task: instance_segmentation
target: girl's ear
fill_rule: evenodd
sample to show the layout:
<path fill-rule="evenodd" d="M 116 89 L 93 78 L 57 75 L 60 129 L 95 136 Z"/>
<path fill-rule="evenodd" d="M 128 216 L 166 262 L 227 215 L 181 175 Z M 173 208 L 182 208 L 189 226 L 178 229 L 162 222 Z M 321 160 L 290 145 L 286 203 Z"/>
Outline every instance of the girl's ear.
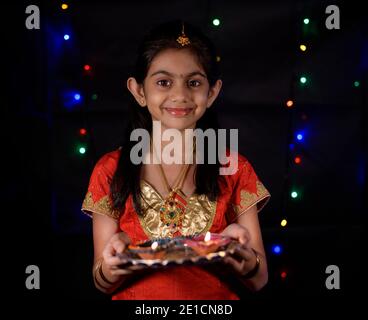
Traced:
<path fill-rule="evenodd" d="M 134 97 L 140 106 L 145 107 L 146 105 L 146 101 L 143 89 L 143 85 L 139 84 L 134 77 L 129 77 L 127 81 L 127 87 L 128 89 Z"/>
<path fill-rule="evenodd" d="M 210 87 L 209 91 L 208 96 L 207 108 L 209 108 L 213 103 L 216 99 L 220 91 L 222 86 L 222 82 L 221 80 L 217 80 L 215 84 L 211 87 Z"/>

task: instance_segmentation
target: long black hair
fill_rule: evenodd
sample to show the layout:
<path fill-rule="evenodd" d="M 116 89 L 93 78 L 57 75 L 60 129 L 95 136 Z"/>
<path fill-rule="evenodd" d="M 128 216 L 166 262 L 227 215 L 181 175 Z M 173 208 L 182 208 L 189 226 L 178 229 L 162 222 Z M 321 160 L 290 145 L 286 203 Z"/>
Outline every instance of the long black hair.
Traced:
<path fill-rule="evenodd" d="M 211 41 L 197 28 L 187 23 L 180 21 L 172 21 L 160 25 L 150 31 L 144 38 L 138 49 L 138 55 L 133 76 L 138 83 L 142 84 L 146 76 L 151 63 L 157 54 L 162 51 L 170 48 L 183 49 L 189 49 L 196 57 L 206 73 L 210 86 L 213 86 L 219 78 L 219 69 L 215 47 Z M 130 135 L 133 130 L 138 128 L 145 129 L 152 134 L 152 118 L 147 108 L 141 108 L 131 96 L 130 108 L 131 119 L 128 124 L 121 147 L 121 152 L 116 170 L 111 182 L 110 187 L 111 195 L 114 209 L 121 210 L 130 194 L 132 194 L 134 207 L 138 214 L 142 214 L 140 201 L 141 196 L 140 183 L 140 176 L 142 164 L 134 164 L 130 158 L 130 151 L 136 143 L 135 141 L 130 141 Z M 205 194 L 213 202 L 218 195 L 220 190 L 218 185 L 219 171 L 220 164 L 216 157 L 216 164 L 208 164 L 205 156 L 203 164 L 197 164 L 195 174 L 196 194 Z M 196 123 L 196 127 L 204 131 L 208 129 L 213 129 L 217 130 L 219 126 L 216 115 L 213 108 L 208 108 L 204 114 Z M 185 33 L 190 39 L 190 44 L 183 47 L 176 41 L 182 30 L 183 23 L 184 23 Z M 204 138 L 204 151 L 208 156 L 208 141 Z"/>

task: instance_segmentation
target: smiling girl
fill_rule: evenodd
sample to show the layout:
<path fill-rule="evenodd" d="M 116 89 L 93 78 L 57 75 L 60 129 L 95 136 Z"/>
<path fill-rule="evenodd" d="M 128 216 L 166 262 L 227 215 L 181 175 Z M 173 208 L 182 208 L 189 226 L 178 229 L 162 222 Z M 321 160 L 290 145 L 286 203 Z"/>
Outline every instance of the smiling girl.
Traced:
<path fill-rule="evenodd" d="M 188 24 L 174 21 L 160 26 L 152 30 L 143 41 L 139 49 L 134 76 L 127 79 L 127 87 L 135 101 L 125 141 L 120 148 L 105 155 L 98 161 L 92 173 L 87 193 L 81 210 L 93 217 L 94 261 L 93 276 L 96 287 L 106 293 L 113 294 L 113 299 L 239 299 L 238 295 L 217 271 L 197 266 L 176 266 L 166 270 L 144 271 L 131 267 L 122 268 L 120 259 L 116 255 L 125 251 L 128 244 L 161 237 L 185 236 L 209 232 L 223 234 L 239 241 L 241 245 L 234 255 L 225 258 L 223 266 L 226 273 L 236 276 L 238 281 L 251 290 L 259 290 L 267 283 L 268 275 L 266 258 L 257 214 L 269 199 L 270 195 L 258 178 L 251 165 L 243 155 L 231 153 L 238 163 L 238 170 L 232 175 L 219 176 L 220 161 L 188 164 L 181 163 L 135 164 L 131 161 L 130 153 L 136 142 L 129 140 L 130 134 L 135 129 L 146 129 L 153 140 L 161 139 L 160 149 L 150 148 L 149 156 L 156 157 L 161 155 L 167 142 L 160 137 L 168 129 L 178 129 L 182 139 L 182 157 L 193 152 L 192 148 L 186 149 L 184 129 L 219 129 L 211 108 L 221 89 L 215 50 L 211 42 L 198 30 Z M 171 218 L 159 213 L 172 201 L 180 201 L 181 209 L 176 210 Z M 154 138 L 153 121 L 160 121 L 162 131 Z M 211 144 L 204 142 L 204 156 L 214 151 Z"/>

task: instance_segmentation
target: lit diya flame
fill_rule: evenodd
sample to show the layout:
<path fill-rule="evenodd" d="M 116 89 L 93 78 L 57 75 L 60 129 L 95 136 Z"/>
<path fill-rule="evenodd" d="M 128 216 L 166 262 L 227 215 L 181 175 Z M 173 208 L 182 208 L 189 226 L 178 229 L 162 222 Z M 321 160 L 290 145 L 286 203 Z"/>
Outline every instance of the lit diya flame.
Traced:
<path fill-rule="evenodd" d="M 156 241 L 154 241 L 151 246 L 151 247 L 152 250 L 156 250 L 158 246 L 158 242 Z"/>
<path fill-rule="evenodd" d="M 208 230 L 205 236 L 204 241 L 207 242 L 211 240 L 211 234 Z"/>

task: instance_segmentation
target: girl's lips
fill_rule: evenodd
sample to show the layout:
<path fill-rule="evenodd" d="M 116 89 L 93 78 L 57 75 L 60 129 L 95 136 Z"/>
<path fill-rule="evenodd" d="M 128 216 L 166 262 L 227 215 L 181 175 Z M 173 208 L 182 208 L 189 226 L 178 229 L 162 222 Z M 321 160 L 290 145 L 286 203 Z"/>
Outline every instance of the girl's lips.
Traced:
<path fill-rule="evenodd" d="M 175 116 L 185 116 L 191 113 L 193 109 L 193 108 L 164 108 L 170 115 Z"/>

